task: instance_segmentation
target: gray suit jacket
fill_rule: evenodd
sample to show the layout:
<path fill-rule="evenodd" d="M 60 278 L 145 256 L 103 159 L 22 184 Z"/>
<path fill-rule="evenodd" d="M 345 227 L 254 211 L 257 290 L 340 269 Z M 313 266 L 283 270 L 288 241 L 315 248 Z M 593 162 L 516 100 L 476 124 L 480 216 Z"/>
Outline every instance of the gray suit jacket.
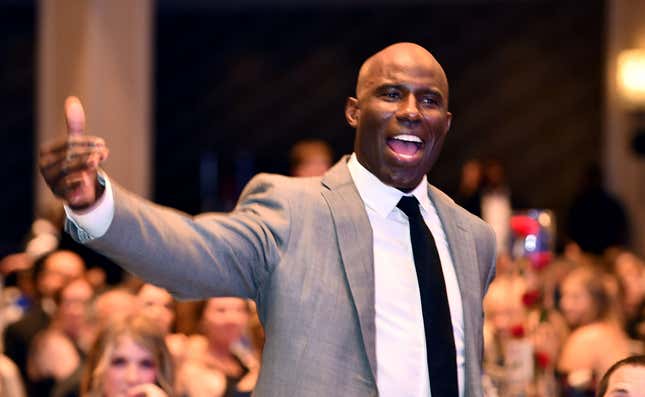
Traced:
<path fill-rule="evenodd" d="M 144 279 L 163 286 L 180 298 L 202 298 L 231 295 L 255 298 L 266 335 L 262 370 L 255 392 L 255 396 L 377 396 L 373 251 L 371 227 L 362 201 L 351 178 L 344 158 L 322 178 L 295 178 L 264 174 L 257 175 L 246 187 L 235 210 L 229 214 L 207 214 L 193 217 L 147 202 L 116 186 L 113 190 L 116 206 L 114 219 L 105 235 L 86 243 Z M 493 233 L 485 223 L 456 205 L 436 188 L 429 186 L 428 191 L 442 221 L 455 266 L 463 302 L 464 314 L 466 370 L 465 396 L 481 396 L 482 299 L 494 273 L 495 246 Z M 83 232 L 68 222 L 69 231 L 81 240 Z"/>

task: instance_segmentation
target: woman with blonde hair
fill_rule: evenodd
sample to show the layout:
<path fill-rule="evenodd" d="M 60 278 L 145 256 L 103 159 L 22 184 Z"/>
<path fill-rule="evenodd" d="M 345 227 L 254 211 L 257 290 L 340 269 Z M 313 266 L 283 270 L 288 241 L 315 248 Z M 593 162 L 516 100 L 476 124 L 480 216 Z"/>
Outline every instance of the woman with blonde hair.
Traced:
<path fill-rule="evenodd" d="M 173 388 L 174 374 L 172 359 L 159 329 L 158 325 L 141 315 L 131 315 L 121 321 L 111 324 L 100 332 L 87 358 L 87 364 L 81 386 L 81 397 L 87 397 L 170 397 L 174 396 Z"/>
<path fill-rule="evenodd" d="M 571 271 L 562 282 L 561 291 L 560 309 L 571 329 L 571 333 L 565 341 L 557 366 L 563 381 L 563 396 L 574 395 L 583 391 L 593 394 L 597 379 L 615 362 L 633 353 L 630 341 L 621 324 L 621 316 L 615 302 L 616 298 L 612 290 L 615 280 L 591 266 L 578 266 Z"/>

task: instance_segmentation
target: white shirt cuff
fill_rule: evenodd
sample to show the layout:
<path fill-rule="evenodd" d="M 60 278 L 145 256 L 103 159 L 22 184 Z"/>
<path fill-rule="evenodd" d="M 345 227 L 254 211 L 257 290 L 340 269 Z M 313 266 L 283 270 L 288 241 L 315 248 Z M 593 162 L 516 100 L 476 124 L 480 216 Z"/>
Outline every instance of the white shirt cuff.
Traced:
<path fill-rule="evenodd" d="M 101 237 L 106 233 L 111 223 L 114 216 L 115 208 L 113 193 L 109 178 L 103 173 L 99 172 L 98 178 L 100 183 L 104 184 L 105 189 L 103 194 L 95 204 L 89 208 L 82 211 L 75 211 L 65 204 L 64 209 L 68 220 L 87 233 L 92 240 Z"/>

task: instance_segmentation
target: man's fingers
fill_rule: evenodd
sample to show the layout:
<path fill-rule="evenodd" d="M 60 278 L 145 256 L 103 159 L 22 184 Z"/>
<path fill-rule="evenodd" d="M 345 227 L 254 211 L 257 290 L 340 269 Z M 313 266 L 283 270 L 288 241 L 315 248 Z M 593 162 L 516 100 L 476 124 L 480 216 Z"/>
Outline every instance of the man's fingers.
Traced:
<path fill-rule="evenodd" d="M 69 135 L 78 135 L 83 133 L 85 129 L 85 115 L 84 110 L 80 101 L 77 97 L 71 96 L 66 99 L 65 104 L 65 116 Z"/>
<path fill-rule="evenodd" d="M 70 188 L 76 186 L 70 186 L 70 181 L 77 179 L 75 176 L 87 172 L 95 174 L 101 159 L 98 154 L 93 151 L 80 151 L 68 156 L 53 156 L 48 159 L 41 158 L 39 165 L 42 174 L 48 184 L 57 195 L 64 196 Z"/>
<path fill-rule="evenodd" d="M 50 155 L 66 151 L 68 146 L 68 138 L 60 138 L 53 141 L 43 143 L 40 147 L 39 153 L 41 157 Z"/>
<path fill-rule="evenodd" d="M 108 148 L 84 147 L 71 147 L 67 150 L 63 151 L 48 152 L 43 154 L 39 157 L 39 167 L 45 171 L 56 167 L 60 167 L 64 166 L 69 167 L 76 167 L 84 164 L 90 168 L 95 168 L 108 157 Z"/>
<path fill-rule="evenodd" d="M 50 164 L 73 158 L 79 156 L 87 155 L 91 157 L 92 163 L 96 166 L 107 159 L 109 152 L 102 138 L 84 135 L 76 135 L 63 140 L 57 140 L 51 143 L 45 144 L 41 146 L 39 158 L 39 165 L 42 168 Z"/>

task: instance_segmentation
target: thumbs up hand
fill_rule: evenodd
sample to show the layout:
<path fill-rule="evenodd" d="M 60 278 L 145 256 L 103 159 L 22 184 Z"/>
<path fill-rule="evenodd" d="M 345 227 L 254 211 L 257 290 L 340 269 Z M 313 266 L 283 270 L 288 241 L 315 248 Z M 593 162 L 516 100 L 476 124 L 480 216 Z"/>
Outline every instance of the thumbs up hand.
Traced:
<path fill-rule="evenodd" d="M 77 97 L 68 97 L 65 103 L 65 114 L 67 126 L 67 136 L 42 146 L 39 155 L 39 165 L 40 171 L 49 187 L 56 196 L 64 200 L 72 209 L 81 210 L 90 207 L 99 199 L 103 192 L 103 186 L 97 182 L 97 170 L 99 165 L 107 159 L 109 152 L 102 138 L 91 136 L 85 134 L 85 114 L 81 103 Z"/>

